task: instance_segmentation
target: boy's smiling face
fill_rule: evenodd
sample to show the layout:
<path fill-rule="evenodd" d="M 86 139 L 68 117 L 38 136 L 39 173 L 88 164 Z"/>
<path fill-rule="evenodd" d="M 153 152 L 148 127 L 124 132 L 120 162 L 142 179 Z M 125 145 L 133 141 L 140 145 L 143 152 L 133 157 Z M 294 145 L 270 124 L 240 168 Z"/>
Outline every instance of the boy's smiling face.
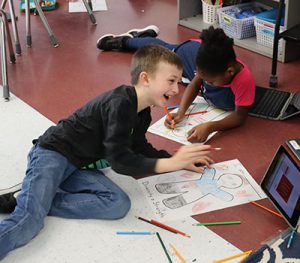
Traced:
<path fill-rule="evenodd" d="M 160 62 L 157 66 L 156 70 L 153 74 L 148 74 L 149 96 L 152 105 L 162 107 L 166 106 L 168 101 L 170 97 L 177 95 L 179 91 L 178 83 L 181 79 L 182 75 L 182 70 L 175 65 L 164 62 Z"/>

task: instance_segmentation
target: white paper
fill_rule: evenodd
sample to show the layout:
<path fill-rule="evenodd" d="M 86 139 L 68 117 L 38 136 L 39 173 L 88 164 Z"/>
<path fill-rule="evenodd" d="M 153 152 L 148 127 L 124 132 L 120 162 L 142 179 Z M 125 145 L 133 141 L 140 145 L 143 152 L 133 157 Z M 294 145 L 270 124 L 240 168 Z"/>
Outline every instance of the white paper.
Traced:
<path fill-rule="evenodd" d="M 86 8 L 82 0 L 79 0 L 75 1 L 69 1 L 69 11 L 70 13 L 77 12 L 87 12 Z M 107 10 L 106 0 L 92 0 L 92 10 L 95 11 L 100 11 Z"/>
<path fill-rule="evenodd" d="M 157 219 L 164 220 L 176 219 L 234 206 L 261 199 L 266 197 L 261 188 L 238 160 L 231 160 L 212 165 L 211 168 L 206 168 L 203 174 L 183 170 L 149 177 L 138 180 L 141 188 Z"/>
<path fill-rule="evenodd" d="M 169 129 L 164 125 L 165 117 L 162 118 L 155 123 L 149 127 L 148 132 L 159 135 L 168 139 L 187 145 L 192 143 L 187 141 L 187 132 L 195 126 L 209 121 L 213 121 L 220 120 L 227 116 L 232 112 L 225 111 L 214 107 L 208 104 L 203 97 L 197 96 L 195 100 L 194 99 L 194 104 L 190 106 L 186 113 L 186 114 L 198 112 L 207 111 L 206 113 L 200 114 L 185 117 L 183 121 L 177 124 L 175 129 Z M 209 134 L 208 140 L 213 136 L 216 132 Z M 178 110 L 176 109 L 171 112 L 175 112 Z"/>

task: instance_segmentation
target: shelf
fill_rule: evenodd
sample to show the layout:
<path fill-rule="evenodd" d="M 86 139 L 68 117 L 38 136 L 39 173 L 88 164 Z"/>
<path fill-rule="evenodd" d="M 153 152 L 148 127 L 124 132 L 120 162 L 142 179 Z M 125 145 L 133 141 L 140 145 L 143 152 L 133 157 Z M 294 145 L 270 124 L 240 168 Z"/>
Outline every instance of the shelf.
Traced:
<path fill-rule="evenodd" d="M 263 46 L 264 45 L 257 44 L 256 39 L 256 37 L 251 37 L 253 38 L 249 38 L 238 40 L 240 39 L 234 39 L 234 44 L 241 47 L 252 51 L 268 57 L 272 58 L 272 48 Z M 181 25 L 200 32 L 204 29 L 208 28 L 210 25 L 203 22 L 202 15 L 195 15 L 195 16 L 184 18 L 179 20 L 178 23 Z M 278 59 L 279 61 L 283 61 L 283 59 L 282 52 L 278 52 Z M 213 25 L 216 26 L 218 25 Z"/>
<path fill-rule="evenodd" d="M 300 40 L 300 24 L 298 25 L 297 25 L 287 30 L 286 30 L 279 35 L 279 38 L 284 38 L 282 39 L 289 40 L 299 42 Z"/>

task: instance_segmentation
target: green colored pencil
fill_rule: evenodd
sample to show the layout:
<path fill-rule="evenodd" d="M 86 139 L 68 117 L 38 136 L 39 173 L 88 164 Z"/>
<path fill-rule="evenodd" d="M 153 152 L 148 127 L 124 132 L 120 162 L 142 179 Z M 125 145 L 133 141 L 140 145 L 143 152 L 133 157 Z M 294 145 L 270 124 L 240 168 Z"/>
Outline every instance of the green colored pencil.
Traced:
<path fill-rule="evenodd" d="M 164 244 L 161 238 L 159 233 L 157 231 L 156 234 L 164 251 L 169 261 L 169 263 L 172 263 L 172 261 Z"/>
<path fill-rule="evenodd" d="M 241 221 L 224 221 L 222 222 L 213 222 L 197 223 L 193 224 L 193 226 L 207 226 L 222 225 L 228 225 L 237 224 L 241 224 Z"/>

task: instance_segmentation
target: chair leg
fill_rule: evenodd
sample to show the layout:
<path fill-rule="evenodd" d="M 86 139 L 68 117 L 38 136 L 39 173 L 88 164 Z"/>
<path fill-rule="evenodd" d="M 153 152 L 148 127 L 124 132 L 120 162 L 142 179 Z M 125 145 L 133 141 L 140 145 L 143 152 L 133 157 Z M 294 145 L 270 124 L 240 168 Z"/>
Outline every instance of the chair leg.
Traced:
<path fill-rule="evenodd" d="M 2 41 L 1 50 L 1 68 L 2 72 L 3 90 L 3 96 L 6 101 L 8 101 L 10 96 L 8 82 L 7 65 L 6 50 L 5 23 L 6 23 L 5 18 L 4 19 L 2 15 L 1 17 L 0 22 L 0 41 Z"/>
<path fill-rule="evenodd" d="M 58 42 L 52 31 L 44 14 L 39 4 L 38 0 L 34 0 L 34 2 L 36 9 L 49 36 L 50 43 L 55 47 L 58 47 Z M 30 5 L 29 0 L 25 0 L 26 4 L 25 13 L 26 11 L 26 30 L 27 46 L 30 47 L 31 47 L 32 43 L 31 31 L 30 18 Z"/>
<path fill-rule="evenodd" d="M 16 60 L 12 43 L 12 39 L 11 38 L 9 26 L 8 24 L 6 12 L 4 10 L 0 9 L 0 14 L 3 22 L 4 24 L 5 34 L 4 36 L 6 40 L 7 38 L 6 43 L 7 43 L 10 56 L 10 62 L 14 64 L 15 64 Z"/>
<path fill-rule="evenodd" d="M 25 0 L 25 12 L 26 28 L 26 41 L 27 47 L 31 47 L 32 45 L 31 29 L 30 12 L 30 2 L 29 0 Z"/>
<path fill-rule="evenodd" d="M 13 0 L 9 0 L 9 7 L 10 13 L 9 13 L 12 23 L 13 32 L 15 41 L 16 54 L 21 54 L 21 49 L 18 32 L 16 22 L 16 18 L 14 9 Z M 0 9 L 3 10 L 5 9 L 5 6 L 7 2 L 7 0 L 3 0 L 0 6 Z M 7 17 L 6 16 L 6 21 L 8 21 Z M 13 63 L 12 60 L 11 62 Z"/>
<path fill-rule="evenodd" d="M 97 25 L 97 22 L 92 10 L 92 5 L 91 0 L 88 0 L 88 3 L 87 0 L 82 0 L 89 15 L 91 22 L 95 25 Z"/>
<path fill-rule="evenodd" d="M 16 54 L 20 55 L 21 53 L 21 47 L 19 39 L 18 31 L 16 23 L 16 18 L 14 9 L 13 0 L 9 0 L 9 6 L 11 19 L 13 32 L 15 41 L 15 46 Z"/>

